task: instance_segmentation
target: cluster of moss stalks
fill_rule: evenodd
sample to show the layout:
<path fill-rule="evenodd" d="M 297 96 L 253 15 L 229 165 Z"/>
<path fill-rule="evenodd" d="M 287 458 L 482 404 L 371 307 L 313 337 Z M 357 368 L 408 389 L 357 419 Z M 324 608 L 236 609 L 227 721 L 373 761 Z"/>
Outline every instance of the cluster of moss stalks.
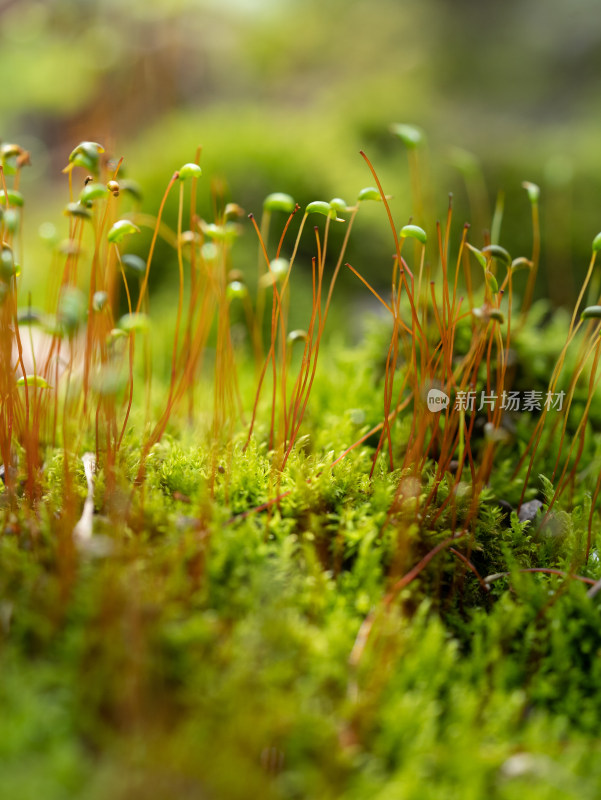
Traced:
<path fill-rule="evenodd" d="M 200 219 L 195 206 L 203 178 L 199 154 L 172 175 L 155 218 L 142 211 L 137 188 L 95 142 L 82 142 L 69 157 L 68 237 L 54 243 L 46 308 L 37 312 L 19 298 L 23 198 L 18 183 L 29 156 L 18 145 L 3 145 L 0 275 L 0 445 L 5 490 L 0 494 L 0 796 L 27 798 L 440 798 L 598 798 L 600 786 L 601 628 L 597 506 L 600 446 L 597 383 L 600 309 L 595 262 L 601 239 L 595 237 L 587 277 L 571 317 L 531 301 L 540 252 L 537 186 L 525 184 L 532 207 L 533 251 L 513 259 L 492 235 L 453 230 L 452 213 L 429 231 L 417 194 L 415 218 L 399 228 L 373 165 L 363 156 L 375 184 L 360 190 L 356 201 L 313 201 L 302 211 L 286 193 L 268 195 L 259 220 L 249 216 L 260 244 L 255 275 L 237 270 L 236 248 L 244 217 L 237 204 L 217 202 L 214 221 Z M 373 286 L 363 267 L 344 260 L 355 217 L 373 200 L 390 220 L 393 255 L 389 286 Z M 352 271 L 379 308 L 360 343 L 350 348 L 327 327 L 341 270 Z M 159 238 L 172 245 L 177 288 L 170 315 L 147 290 Z M 395 126 L 417 170 L 421 135 L 409 126 Z M 146 226 L 151 234 L 145 258 L 124 248 Z M 298 296 L 307 296 L 305 328 L 289 329 Z M 178 194 L 175 228 L 163 220 L 171 193 Z M 332 255 L 332 226 L 345 227 L 340 249 Z M 530 399 L 527 411 L 506 406 L 509 396 Z M 308 291 L 296 277 L 300 263 L 310 277 Z M 315 219 L 310 253 L 302 232 Z M 440 411 L 427 401 L 450 397 Z M 485 402 L 455 402 L 471 393 Z"/>

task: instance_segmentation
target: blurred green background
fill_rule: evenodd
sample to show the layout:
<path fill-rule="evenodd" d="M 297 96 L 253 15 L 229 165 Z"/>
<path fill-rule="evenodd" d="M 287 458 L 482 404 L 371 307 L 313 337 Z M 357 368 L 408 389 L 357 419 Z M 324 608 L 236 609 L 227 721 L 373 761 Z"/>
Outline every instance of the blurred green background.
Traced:
<path fill-rule="evenodd" d="M 49 256 L 36 236 L 39 224 L 48 218 L 67 228 L 61 210 L 68 198 L 63 168 L 73 147 L 82 139 L 101 141 L 114 156 L 125 156 L 125 170 L 143 186 L 145 211 L 155 212 L 170 174 L 202 147 L 203 181 L 200 210 L 211 221 L 211 195 L 216 193 L 259 215 L 263 197 L 272 190 L 290 192 L 301 204 L 340 195 L 352 204 L 359 189 L 374 182 L 358 151 L 366 150 L 391 195 L 397 225 L 405 224 L 412 212 L 406 150 L 389 131 L 390 122 L 416 123 L 426 132 L 428 145 L 421 162 L 425 196 L 431 200 L 427 219 L 416 220 L 428 228 L 446 213 L 448 191 L 454 193 L 458 236 L 464 221 L 472 221 L 471 242 L 481 246 L 498 190 L 505 192 L 505 213 L 499 241 L 515 256 L 530 254 L 531 238 L 529 203 L 521 181 L 534 181 L 542 187 L 543 256 L 538 292 L 558 304 L 572 301 L 590 254 L 590 241 L 601 228 L 601 150 L 598 145 L 601 83 L 601 16 L 596 0 L 505 0 L 501 2 L 425 0 L 218 0 L 52 0 L 41 2 L 3 0 L 0 5 L 0 135 L 3 141 L 16 141 L 31 151 L 33 164 L 24 177 L 26 239 L 24 286 L 35 289 Z M 378 284 L 388 276 L 392 246 L 382 206 L 371 203 L 359 220 L 348 259 Z M 248 224 L 235 256 L 244 270 L 256 259 L 256 241 Z M 477 204 L 470 209 L 463 173 L 469 169 Z M 346 274 L 340 291 L 357 289 L 356 279 Z M 166 212 L 174 219 L 175 201 Z"/>

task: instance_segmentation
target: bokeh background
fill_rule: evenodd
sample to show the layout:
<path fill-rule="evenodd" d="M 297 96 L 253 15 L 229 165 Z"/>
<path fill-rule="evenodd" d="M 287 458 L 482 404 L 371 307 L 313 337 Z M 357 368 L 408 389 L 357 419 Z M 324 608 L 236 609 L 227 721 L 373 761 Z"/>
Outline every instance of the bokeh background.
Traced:
<path fill-rule="evenodd" d="M 504 193 L 506 207 L 499 241 L 515 255 L 529 255 L 531 244 L 529 204 L 522 180 L 540 184 L 544 250 L 538 292 L 557 305 L 571 302 L 590 255 L 590 241 L 601 228 L 601 12 L 596 0 L 451 0 L 142 0 L 3 0 L 0 4 L 0 137 L 30 149 L 33 164 L 24 177 L 26 229 L 24 284 L 35 291 L 48 256 L 36 231 L 47 218 L 67 228 L 61 210 L 67 200 L 66 179 L 61 172 L 73 147 L 82 139 L 99 141 L 117 157 L 124 156 L 126 173 L 142 186 L 145 210 L 155 211 L 170 175 L 202 145 L 203 186 L 200 198 L 201 212 L 210 220 L 215 195 L 259 214 L 264 196 L 271 191 L 289 191 L 301 204 L 340 195 L 352 203 L 360 188 L 374 183 L 358 151 L 367 151 L 393 201 L 397 224 L 404 225 L 412 211 L 406 150 L 389 131 L 390 122 L 418 124 L 428 136 L 422 173 L 431 219 L 418 220 L 428 228 L 445 213 L 448 193 L 453 191 L 458 231 L 465 220 L 472 222 L 471 242 L 480 244 L 499 190 Z M 348 257 L 377 282 L 385 279 L 390 267 L 391 242 L 382 208 L 374 205 L 361 216 Z M 256 242 L 248 223 L 236 254 L 243 270 L 256 258 Z M 358 284 L 347 274 L 340 291 L 352 291 Z M 469 207 L 466 177 L 478 202 Z"/>

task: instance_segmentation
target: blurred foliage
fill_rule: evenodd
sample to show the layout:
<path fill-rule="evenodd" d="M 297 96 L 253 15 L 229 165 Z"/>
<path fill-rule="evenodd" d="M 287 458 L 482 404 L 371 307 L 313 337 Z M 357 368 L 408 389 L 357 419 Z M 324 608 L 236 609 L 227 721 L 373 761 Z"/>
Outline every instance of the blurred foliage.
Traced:
<path fill-rule="evenodd" d="M 35 182 L 40 202 L 31 212 L 40 222 L 53 196 L 39 184 L 42 178 L 55 182 L 71 148 L 82 139 L 102 140 L 140 178 L 151 209 L 173 170 L 203 144 L 203 164 L 213 179 L 213 191 L 256 211 L 267 192 L 282 189 L 302 202 L 339 195 L 350 199 L 371 179 L 357 151 L 363 147 L 375 163 L 386 188 L 396 194 L 394 208 L 399 226 L 413 213 L 408 197 L 406 155 L 387 131 L 390 122 L 417 122 L 427 131 L 431 146 L 429 169 L 431 216 L 444 214 L 447 191 L 453 191 L 459 218 L 472 221 L 476 244 L 489 223 L 494 197 L 479 192 L 481 203 L 470 210 L 452 146 L 458 144 L 477 157 L 470 160 L 472 180 L 480 181 L 473 165 L 481 162 L 488 187 L 505 190 L 507 211 L 500 238 L 513 253 L 529 248 L 529 232 L 517 224 L 528 204 L 520 185 L 525 178 L 541 184 L 545 275 L 540 291 L 561 304 L 572 295 L 587 256 L 589 241 L 600 227 L 595 200 L 601 190 L 601 172 L 596 147 L 601 27 L 594 1 L 528 0 L 486 3 L 436 0 L 379 0 L 369 3 L 307 0 L 300 5 L 289 0 L 216 3 L 210 0 L 105 1 L 9 2 L 0 5 L 0 110 L 4 140 L 16 139 L 32 150 L 34 167 L 28 180 Z M 350 253 L 359 264 L 374 256 L 390 257 L 383 240 L 385 220 L 374 213 L 373 224 Z M 31 244 L 32 260 L 38 261 L 38 250 Z"/>

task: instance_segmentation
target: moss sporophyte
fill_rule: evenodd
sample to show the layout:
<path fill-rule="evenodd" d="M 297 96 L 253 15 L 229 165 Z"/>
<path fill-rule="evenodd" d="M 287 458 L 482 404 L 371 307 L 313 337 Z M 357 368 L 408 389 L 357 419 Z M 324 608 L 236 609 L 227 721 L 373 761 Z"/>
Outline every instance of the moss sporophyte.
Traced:
<path fill-rule="evenodd" d="M 98 142 L 81 142 L 69 156 L 68 248 L 63 248 L 62 277 L 48 290 L 56 309 L 25 326 L 13 324 L 19 313 L 19 265 L 20 218 L 11 217 L 25 202 L 18 189 L 21 170 L 29 160 L 17 145 L 5 146 L 3 160 L 15 167 L 2 176 L 2 308 L 4 376 L 1 454 L 6 465 L 20 449 L 20 469 L 25 469 L 28 500 L 35 503 L 41 497 L 41 455 L 47 444 L 64 451 L 65 490 L 73 491 L 72 461 L 85 438 L 92 435 L 98 466 L 107 473 L 107 485 L 113 489 L 132 410 L 139 411 L 136 339 L 141 338 L 144 429 L 134 484 L 143 487 L 148 456 L 186 405 L 189 418 L 195 414 L 194 391 L 200 375 L 206 380 L 208 347 L 212 351 L 213 397 L 203 408 L 214 466 L 247 426 L 244 451 L 253 440 L 259 419 L 271 457 L 275 494 L 266 504 L 278 505 L 279 486 L 302 431 L 318 369 L 320 351 L 340 269 L 345 265 L 374 296 L 388 317 L 390 329 L 383 374 L 380 419 L 331 463 L 374 441 L 369 478 L 376 479 L 380 455 L 385 455 L 389 471 L 433 478 L 415 507 L 416 521 L 451 513 L 453 536 L 475 530 L 481 495 L 490 484 L 494 461 L 514 439 L 508 431 L 507 406 L 489 403 L 477 409 L 447 402 L 450 396 L 483 393 L 501 398 L 514 390 L 510 356 L 527 332 L 532 290 L 540 253 L 538 222 L 539 188 L 524 182 L 533 211 L 533 252 L 514 258 L 496 242 L 473 245 L 466 224 L 457 243 L 451 244 L 453 205 L 450 197 L 445 225 L 436 222 L 434 233 L 412 222 L 399 227 L 373 164 L 361 152 L 375 185 L 359 190 L 354 205 L 340 198 L 308 202 L 293 237 L 291 223 L 301 210 L 289 194 L 277 191 L 265 198 L 260 222 L 248 215 L 260 243 L 256 278 L 232 270 L 242 210 L 231 202 L 213 222 L 200 218 L 195 208 L 199 181 L 203 180 L 199 154 L 172 174 L 155 219 L 141 211 L 138 198 L 123 213 L 119 177 L 122 160 L 115 166 Z M 599 235 L 594 241 L 589 269 L 546 389 L 547 395 L 566 394 L 561 408 L 542 405 L 527 439 L 517 449 L 513 477 L 521 486 L 518 508 L 527 496 L 536 462 L 544 462 L 554 435 L 560 435 L 551 480 L 556 482 L 547 514 L 562 495 L 573 494 L 580 460 L 587 444 L 587 421 L 597 386 L 600 306 L 581 308 L 599 250 Z M 160 414 L 152 411 L 153 319 L 148 288 L 158 237 L 174 246 L 178 279 L 169 375 Z M 389 223 L 394 252 L 389 289 L 377 291 L 360 269 L 344 260 L 355 218 L 368 201 L 380 202 Z M 310 258 L 311 306 L 302 335 L 289 329 L 290 307 L 303 232 L 309 218 L 314 218 L 314 255 Z M 231 314 L 241 305 L 245 337 L 252 348 L 257 380 L 253 405 L 240 390 L 239 370 L 245 371 L 246 346 L 234 344 Z M 392 127 L 411 154 L 414 189 L 418 186 L 421 132 L 404 125 Z M 124 250 L 145 226 L 153 230 L 146 258 Z M 167 199 L 174 187 L 179 186 L 176 231 L 162 222 Z M 521 308 L 515 309 L 513 274 L 525 268 L 528 278 Z M 590 556 L 599 484 L 594 483 L 584 561 Z M 333 257 L 330 252 L 330 226 L 344 226 L 342 243 Z M 386 524 L 394 522 L 402 493 L 400 487 L 390 506 Z M 590 388 L 584 408 L 574 400 L 584 379 Z M 282 215 L 281 233 L 273 246 L 270 230 Z M 458 503 L 458 490 L 468 482 L 469 502 Z M 7 477 L 7 492 L 15 494 L 19 480 Z M 92 247 L 86 263 L 82 243 L 91 239 Z M 207 481 L 212 495 L 216 478 L 213 468 Z M 124 295 L 126 314 L 117 312 Z M 131 491 L 130 508 L 141 488 Z M 450 488 L 441 502 L 441 486 Z M 566 435 L 572 444 L 564 454 Z"/>

